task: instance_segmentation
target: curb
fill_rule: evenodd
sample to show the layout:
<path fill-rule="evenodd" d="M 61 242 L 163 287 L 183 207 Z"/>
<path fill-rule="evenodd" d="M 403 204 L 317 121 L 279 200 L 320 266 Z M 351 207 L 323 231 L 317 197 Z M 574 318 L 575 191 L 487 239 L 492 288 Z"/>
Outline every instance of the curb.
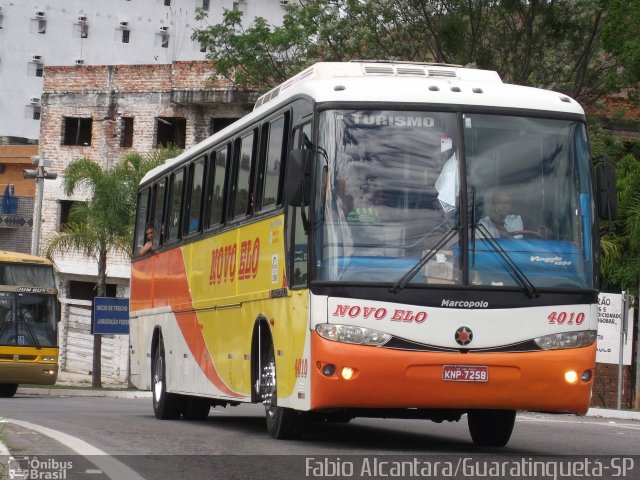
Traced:
<path fill-rule="evenodd" d="M 17 389 L 17 394 L 37 396 L 66 397 L 96 397 L 119 398 L 132 399 L 151 398 L 151 391 L 125 390 L 105 390 L 83 389 L 50 388 L 32 387 L 23 387 Z"/>
<path fill-rule="evenodd" d="M 617 410 L 597 408 L 590 408 L 585 416 L 594 417 L 627 420 L 633 420 L 640 421 L 640 411 L 622 410 Z"/>

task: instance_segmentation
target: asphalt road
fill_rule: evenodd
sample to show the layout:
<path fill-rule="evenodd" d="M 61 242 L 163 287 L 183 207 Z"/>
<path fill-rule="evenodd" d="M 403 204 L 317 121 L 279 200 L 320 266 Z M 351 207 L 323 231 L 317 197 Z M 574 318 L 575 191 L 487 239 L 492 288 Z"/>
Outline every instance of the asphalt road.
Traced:
<path fill-rule="evenodd" d="M 162 421 L 155 419 L 149 399 L 31 397 L 19 395 L 12 399 L 0 399 L 0 416 L 9 420 L 3 429 L 3 436 L 13 455 L 19 457 L 39 458 L 34 467 L 55 467 L 68 457 L 75 467 L 66 473 L 66 478 L 174 478 L 278 478 L 383 478 L 382 471 L 362 469 L 362 459 L 391 459 L 401 455 L 403 459 L 440 463 L 440 469 L 450 461 L 459 468 L 461 459 L 500 460 L 526 462 L 545 457 L 575 461 L 590 456 L 609 460 L 607 456 L 623 457 L 640 454 L 640 421 L 615 420 L 559 415 L 519 414 L 510 444 L 504 449 L 484 449 L 473 446 L 469 436 L 465 417 L 459 422 L 438 424 L 423 420 L 357 419 L 347 424 L 311 424 L 302 440 L 278 441 L 271 438 L 266 431 L 262 406 L 256 405 L 212 409 L 206 421 Z M 495 472 L 452 470 L 429 472 L 398 471 L 402 477 L 471 478 L 496 477 Z M 626 463 L 628 478 L 640 478 L 640 457 Z M 114 465 L 104 464 L 106 455 L 114 457 Z M 46 464 L 48 458 L 58 459 L 58 464 Z M 618 473 L 611 468 L 601 478 Z M 530 478 L 554 478 L 544 475 Z M 476 469 L 482 466 L 468 463 Z"/>

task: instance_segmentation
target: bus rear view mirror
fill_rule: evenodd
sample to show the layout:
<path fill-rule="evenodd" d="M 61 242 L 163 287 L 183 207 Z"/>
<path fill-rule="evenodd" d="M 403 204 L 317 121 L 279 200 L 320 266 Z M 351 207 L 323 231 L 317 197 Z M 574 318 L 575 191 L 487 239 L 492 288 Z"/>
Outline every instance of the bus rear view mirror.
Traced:
<path fill-rule="evenodd" d="M 286 184 L 286 194 L 289 205 L 294 206 L 308 205 L 310 200 L 311 180 L 311 176 L 313 161 L 313 151 L 306 149 L 295 149 L 290 151 L 287 165 Z"/>
<path fill-rule="evenodd" d="M 597 196 L 596 194 L 598 214 L 601 219 L 608 220 L 612 220 L 616 218 L 617 214 L 617 193 L 615 168 L 602 159 L 597 162 L 595 167 Z"/>

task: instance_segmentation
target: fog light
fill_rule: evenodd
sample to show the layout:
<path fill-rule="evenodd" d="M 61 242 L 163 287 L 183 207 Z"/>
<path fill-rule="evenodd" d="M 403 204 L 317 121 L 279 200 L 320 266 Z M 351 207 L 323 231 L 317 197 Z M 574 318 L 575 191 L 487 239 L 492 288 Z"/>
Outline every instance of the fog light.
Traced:
<path fill-rule="evenodd" d="M 54 370 L 50 369 L 44 369 L 42 373 L 44 374 L 42 375 L 54 375 Z"/>
<path fill-rule="evenodd" d="M 578 379 L 578 374 L 574 371 L 573 370 L 565 372 L 565 381 L 571 384 L 573 384 L 577 383 Z"/>
<path fill-rule="evenodd" d="M 350 380 L 353 376 L 353 369 L 349 367 L 343 367 L 341 374 L 342 374 L 343 379 L 348 380 Z"/>
<path fill-rule="evenodd" d="M 581 376 L 581 380 L 584 382 L 587 382 L 591 380 L 592 376 L 592 372 L 591 370 L 587 370 L 583 372 Z"/>
<path fill-rule="evenodd" d="M 322 368 L 322 373 L 327 377 L 332 377 L 335 372 L 335 366 L 331 364 L 325 364 Z"/>

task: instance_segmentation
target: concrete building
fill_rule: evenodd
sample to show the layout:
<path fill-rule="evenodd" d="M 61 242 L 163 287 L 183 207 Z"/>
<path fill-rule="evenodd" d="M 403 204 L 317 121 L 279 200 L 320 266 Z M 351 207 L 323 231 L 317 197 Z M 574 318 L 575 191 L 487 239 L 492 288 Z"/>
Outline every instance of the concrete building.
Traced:
<path fill-rule="evenodd" d="M 204 24 L 195 20 L 196 7 L 208 11 L 207 23 L 213 24 L 221 20 L 224 9 L 242 10 L 248 23 L 257 15 L 276 23 L 282 18 L 286 0 L 6 0 L 0 0 L 0 196 L 10 184 L 15 196 L 10 202 L 18 209 L 0 209 L 0 248 L 31 253 L 32 215 L 34 200 L 34 180 L 22 179 L 22 170 L 33 168 L 30 157 L 37 154 L 43 105 L 42 98 L 45 66 L 128 65 L 169 65 L 176 61 L 205 60 L 205 54 L 198 43 L 191 40 L 193 29 Z M 102 143 L 100 151 L 88 149 L 91 154 L 99 153 L 108 162 L 118 157 L 119 150 L 111 150 L 112 143 Z M 146 143 L 136 136 L 133 147 L 137 148 Z M 29 147 L 29 153 L 20 153 L 25 146 Z"/>
<path fill-rule="evenodd" d="M 80 191 L 68 198 L 61 189 L 63 171 L 72 159 L 84 157 L 98 161 L 104 168 L 112 165 L 127 151 L 147 152 L 159 144 L 174 143 L 184 148 L 192 146 L 251 110 L 258 94 L 235 90 L 225 80 L 210 80 L 211 70 L 207 61 L 182 61 L 161 65 L 72 66 L 45 67 L 44 91 L 41 102 L 42 113 L 40 141 L 40 154 L 52 163 L 47 170 L 58 173 L 58 179 L 45 182 L 42 215 L 42 246 L 66 222 L 72 203 L 87 199 L 87 192 Z M 60 341 L 62 347 L 60 365 L 63 371 L 75 373 L 89 373 L 91 366 L 90 306 L 97 275 L 97 261 L 78 252 L 56 257 L 62 314 Z M 103 380 L 126 380 L 128 355 L 126 338 L 109 337 L 104 340 L 103 361 Z M 112 254 L 108 260 L 108 296 L 128 297 L 130 266 L 129 257 Z"/>
<path fill-rule="evenodd" d="M 38 139 L 40 130 L 41 96 L 43 85 L 44 66 L 147 64 L 158 65 L 187 60 L 202 60 L 206 57 L 200 45 L 190 39 L 194 28 L 203 24 L 194 21 L 196 8 L 203 8 L 209 12 L 207 23 L 214 24 L 222 19 L 223 8 L 244 11 L 247 22 L 259 15 L 272 22 L 278 22 L 284 13 L 280 0 L 17 0 L 0 0 L 0 135 Z"/>
<path fill-rule="evenodd" d="M 0 208 L 0 249 L 27 253 L 31 252 L 34 198 L 35 185 L 33 181 L 24 181 L 22 170 L 33 168 L 31 158 L 38 153 L 38 145 L 33 142 L 27 142 L 23 139 L 0 137 L 0 193 L 1 197 Z"/>

